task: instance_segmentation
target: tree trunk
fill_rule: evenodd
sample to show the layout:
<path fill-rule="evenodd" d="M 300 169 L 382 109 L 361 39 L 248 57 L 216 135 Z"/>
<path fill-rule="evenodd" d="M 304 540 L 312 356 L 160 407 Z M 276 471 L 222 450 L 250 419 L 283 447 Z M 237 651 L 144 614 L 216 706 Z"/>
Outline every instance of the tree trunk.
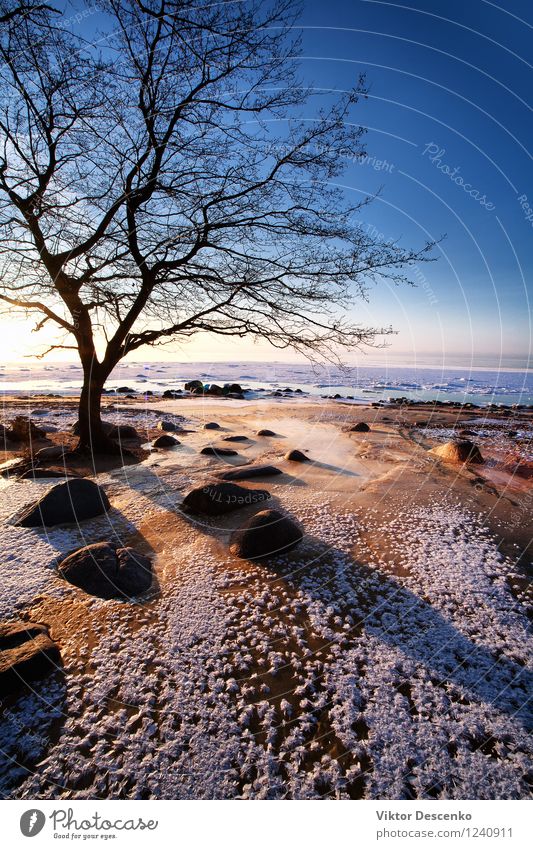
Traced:
<path fill-rule="evenodd" d="M 80 396 L 79 409 L 79 441 L 75 451 L 86 454 L 120 454 L 120 447 L 103 431 L 101 416 L 101 399 L 106 376 L 95 375 L 92 369 L 90 374 L 84 371 L 84 380 Z"/>

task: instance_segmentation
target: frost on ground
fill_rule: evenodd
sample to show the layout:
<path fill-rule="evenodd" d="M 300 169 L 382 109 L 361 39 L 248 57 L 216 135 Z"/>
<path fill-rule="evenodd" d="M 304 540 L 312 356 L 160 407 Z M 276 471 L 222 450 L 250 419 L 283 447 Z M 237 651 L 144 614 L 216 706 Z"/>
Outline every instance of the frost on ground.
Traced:
<path fill-rule="evenodd" d="M 227 552 L 226 532 L 213 522 L 194 526 L 174 515 L 179 539 L 160 556 L 156 568 L 162 593 L 143 603 L 86 601 L 87 624 L 72 635 L 77 651 L 64 651 L 65 671 L 6 705 L 0 740 L 3 759 L 0 779 L 3 796 L 19 798 L 372 798 L 521 798 L 527 795 L 531 752 L 529 697 L 531 646 L 523 602 L 511 594 L 507 580 L 513 569 L 477 518 L 451 502 L 409 508 L 384 518 L 367 509 L 352 513 L 324 501 L 324 496 L 279 488 L 283 505 L 301 521 L 308 533 L 300 548 L 266 566 L 235 561 Z M 148 514 L 154 521 L 175 507 L 187 478 L 167 476 L 162 487 L 152 475 L 141 485 L 131 476 L 129 490 L 117 472 L 102 480 L 120 508 L 90 524 L 82 542 L 79 529 L 42 532 L 4 527 L 4 616 L 16 615 L 15 602 L 22 598 L 26 607 L 35 592 L 46 593 L 65 614 L 82 593 L 59 582 L 52 568 L 59 551 L 106 536 L 112 526 L 122 536 Z M 10 505 L 20 498 L 19 488 L 38 484 L 9 484 Z"/>

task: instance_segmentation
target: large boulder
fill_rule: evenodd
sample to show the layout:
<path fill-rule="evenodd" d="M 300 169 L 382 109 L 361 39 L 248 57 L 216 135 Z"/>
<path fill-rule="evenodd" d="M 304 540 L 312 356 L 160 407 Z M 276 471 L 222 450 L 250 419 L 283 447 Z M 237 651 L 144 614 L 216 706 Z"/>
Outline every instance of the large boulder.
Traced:
<path fill-rule="evenodd" d="M 206 446 L 199 452 L 203 455 L 218 457 L 235 456 L 239 453 L 233 449 L 229 449 L 224 447 L 218 446 Z"/>
<path fill-rule="evenodd" d="M 291 518 L 276 510 L 268 509 L 257 513 L 240 528 L 233 533 L 230 540 L 230 552 L 240 558 L 252 560 L 274 557 L 289 551 L 297 545 L 303 538 L 303 531 Z"/>
<path fill-rule="evenodd" d="M 55 642 L 51 639 L 45 625 L 19 621 L 0 623 L 0 698 L 25 686 L 29 686 L 32 681 L 45 676 L 57 669 L 61 664 L 61 657 L 59 649 Z"/>
<path fill-rule="evenodd" d="M 195 514 L 199 513 L 213 516 L 225 514 L 249 505 L 258 504 L 270 499 L 270 493 L 265 490 L 253 490 L 228 482 L 221 483 L 214 482 L 190 491 L 185 497 L 180 508 L 185 512 Z"/>
<path fill-rule="evenodd" d="M 156 426 L 158 430 L 168 432 L 172 432 L 178 430 L 177 425 L 173 422 L 167 420 L 163 420 L 158 422 Z"/>
<path fill-rule="evenodd" d="M 33 440 L 45 438 L 45 431 L 34 424 L 28 417 L 19 414 L 11 423 L 8 438 L 17 442 L 29 442 Z"/>
<path fill-rule="evenodd" d="M 94 482 L 85 478 L 80 478 L 67 481 L 52 488 L 38 501 L 27 509 L 18 520 L 16 524 L 23 527 L 30 527 L 51 526 L 82 521 L 102 514 L 110 510 L 110 503 L 104 491 Z"/>
<path fill-rule="evenodd" d="M 309 458 L 304 453 L 297 449 L 294 449 L 285 454 L 285 459 L 292 462 L 309 462 Z"/>
<path fill-rule="evenodd" d="M 156 438 L 153 443 L 153 448 L 169 448 L 180 444 L 180 442 L 174 437 L 168 434 L 163 434 Z"/>
<path fill-rule="evenodd" d="M 277 435 L 272 430 L 266 429 L 262 429 L 257 432 L 258 437 L 259 436 L 266 437 L 272 437 Z"/>
<path fill-rule="evenodd" d="M 484 462 L 483 458 L 479 449 L 475 444 L 468 440 L 453 440 L 431 449 L 431 453 L 438 457 L 446 462 L 457 463 L 475 463 L 479 464 Z"/>
<path fill-rule="evenodd" d="M 64 579 L 88 593 L 105 599 L 136 596 L 143 593 L 150 588 L 152 581 L 152 565 L 150 559 L 129 547 L 119 547 L 109 542 L 100 542 L 79 549 L 64 559 L 58 566 L 58 571 Z"/>
<path fill-rule="evenodd" d="M 216 422 L 208 422 L 203 425 L 203 429 L 210 430 L 216 430 L 220 429 L 220 425 Z"/>
<path fill-rule="evenodd" d="M 224 480 L 238 480 L 249 479 L 257 477 L 272 476 L 278 475 L 284 473 L 279 468 L 270 465 L 256 466 L 245 466 L 218 473 L 217 478 Z"/>
<path fill-rule="evenodd" d="M 224 394 L 242 394 L 243 390 L 240 384 L 236 383 L 226 383 L 223 388 Z"/>

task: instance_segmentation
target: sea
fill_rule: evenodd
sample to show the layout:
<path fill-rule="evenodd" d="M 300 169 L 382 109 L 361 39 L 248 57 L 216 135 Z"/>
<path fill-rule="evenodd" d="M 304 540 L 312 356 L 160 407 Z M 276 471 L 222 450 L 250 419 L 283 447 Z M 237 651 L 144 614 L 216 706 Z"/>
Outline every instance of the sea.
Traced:
<path fill-rule="evenodd" d="M 402 396 L 414 400 L 428 400 L 470 402 L 483 406 L 490 404 L 533 405 L 533 368 L 502 366 L 441 365 L 424 363 L 412 364 L 366 364 L 341 368 L 337 366 L 306 363 L 268 362 L 138 362 L 120 363 L 108 380 L 106 387 L 112 391 L 125 386 L 142 396 L 147 390 L 158 394 L 167 389 L 182 389 L 186 380 L 199 379 L 207 384 L 237 383 L 251 392 L 248 397 L 260 396 L 259 390 L 300 389 L 308 395 L 320 397 L 339 395 L 349 403 L 368 403 Z M 6 401 L 10 395 L 33 395 L 53 393 L 67 396 L 79 394 L 82 372 L 79 363 L 28 361 L 0 365 L 0 391 Z"/>

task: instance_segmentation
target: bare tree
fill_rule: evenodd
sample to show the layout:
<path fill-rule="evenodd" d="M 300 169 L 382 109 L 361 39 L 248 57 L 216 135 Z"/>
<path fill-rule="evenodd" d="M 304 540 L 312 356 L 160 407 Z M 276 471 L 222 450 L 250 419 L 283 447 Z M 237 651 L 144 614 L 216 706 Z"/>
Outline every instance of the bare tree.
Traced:
<path fill-rule="evenodd" d="M 20 15 L 11 0 L 0 0 L 0 249 L 0 298 L 7 306 L 40 315 L 36 329 L 55 324 L 63 335 L 49 350 L 70 346 L 79 353 L 84 376 L 80 402 L 80 450 L 109 451 L 115 448 L 101 431 L 100 404 L 104 382 L 124 355 L 141 347 L 204 331 L 225 336 L 251 336 L 317 356 L 333 356 L 340 350 L 372 342 L 389 329 L 363 327 L 342 317 L 352 298 L 365 296 L 369 283 L 384 277 L 400 282 L 409 265 L 427 257 L 428 244 L 420 251 L 405 250 L 395 243 L 374 241 L 356 221 L 368 199 L 350 206 L 334 185 L 349 152 L 352 157 L 363 156 L 362 130 L 350 122 L 352 108 L 366 92 L 361 78 L 346 97 L 329 109 L 312 108 L 312 94 L 298 78 L 296 14 L 293 1 L 204 4 L 196 0 L 101 0 L 99 31 L 88 38 L 73 33 L 53 8 L 27 0 Z"/>

